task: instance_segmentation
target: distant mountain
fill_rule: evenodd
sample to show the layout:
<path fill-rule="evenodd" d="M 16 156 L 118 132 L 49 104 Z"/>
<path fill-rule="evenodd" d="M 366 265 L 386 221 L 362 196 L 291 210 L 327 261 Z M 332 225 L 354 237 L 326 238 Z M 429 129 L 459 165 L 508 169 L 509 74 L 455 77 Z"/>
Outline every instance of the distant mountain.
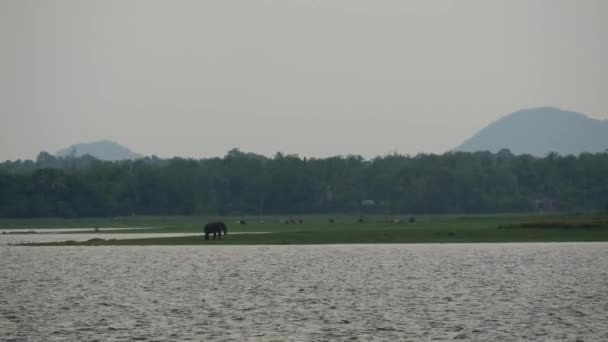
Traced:
<path fill-rule="evenodd" d="M 60 150 L 56 154 L 56 156 L 67 156 L 73 154 L 78 157 L 87 154 L 99 159 L 112 161 L 128 159 L 137 159 L 144 156 L 133 152 L 127 148 L 115 142 L 105 140 L 93 142 L 76 144 Z"/>
<path fill-rule="evenodd" d="M 577 155 L 583 152 L 605 152 L 608 148 L 608 120 L 597 120 L 576 112 L 566 111 L 551 107 L 542 107 L 518 111 L 510 114 L 498 120 L 484 128 L 454 150 L 459 151 L 465 151 L 470 152 L 486 150 L 496 152 L 505 148 L 516 154 L 529 154 L 537 156 L 544 156 L 550 152 L 556 152 L 562 155 L 572 154 Z"/>

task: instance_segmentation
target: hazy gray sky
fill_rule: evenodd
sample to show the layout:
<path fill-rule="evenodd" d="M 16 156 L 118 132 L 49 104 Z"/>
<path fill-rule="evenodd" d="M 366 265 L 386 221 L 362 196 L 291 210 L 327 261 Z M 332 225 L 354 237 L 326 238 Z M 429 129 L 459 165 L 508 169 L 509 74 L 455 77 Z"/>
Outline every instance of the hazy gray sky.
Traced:
<path fill-rule="evenodd" d="M 104 139 L 117 141 L 140 153 L 170 156 L 202 157 L 222 155 L 232 147 L 273 156 L 276 151 L 311 156 L 359 154 L 367 157 L 396 151 L 400 153 L 443 152 L 454 147 L 481 128 L 505 114 L 523 108 L 548 105 L 578 111 L 596 118 L 608 118 L 608 1 L 507 0 L 451 1 L 361 1 L 229 0 L 207 1 L 96 1 L 0 0 L 0 160 L 35 157 L 40 150 L 54 151 L 73 143 Z"/>

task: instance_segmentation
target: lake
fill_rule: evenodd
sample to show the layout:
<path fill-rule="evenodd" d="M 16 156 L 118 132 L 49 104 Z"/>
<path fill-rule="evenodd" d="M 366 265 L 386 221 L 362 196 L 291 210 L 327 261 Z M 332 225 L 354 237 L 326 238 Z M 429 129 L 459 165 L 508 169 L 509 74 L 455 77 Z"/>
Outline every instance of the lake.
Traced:
<path fill-rule="evenodd" d="M 482 340 L 591 341 L 608 340 L 608 243 L 514 243 L 506 244 L 325 245 L 321 246 L 147 246 L 117 247 L 42 247 L 0 246 L 0 341 L 115 341 L 133 339 L 144 341 L 189 340 L 291 340 L 295 341 L 326 340 Z"/>
<path fill-rule="evenodd" d="M 23 233 L 29 230 L 20 229 L 4 230 L 0 229 L 0 245 L 4 245 L 30 243 L 38 243 L 72 241 L 81 242 L 96 238 L 99 238 L 107 240 L 112 239 L 132 239 L 151 238 L 193 236 L 204 237 L 203 233 L 112 233 L 106 232 L 92 233 L 90 229 L 83 229 L 71 228 L 69 229 L 42 229 L 32 230 L 37 233 Z M 268 234 L 268 232 L 230 232 L 230 235 L 253 234 Z M 111 231 L 130 230 L 134 228 L 118 228 Z M 150 229 L 148 228 L 135 228 L 136 229 Z M 17 234 L 14 232 L 20 232 Z"/>

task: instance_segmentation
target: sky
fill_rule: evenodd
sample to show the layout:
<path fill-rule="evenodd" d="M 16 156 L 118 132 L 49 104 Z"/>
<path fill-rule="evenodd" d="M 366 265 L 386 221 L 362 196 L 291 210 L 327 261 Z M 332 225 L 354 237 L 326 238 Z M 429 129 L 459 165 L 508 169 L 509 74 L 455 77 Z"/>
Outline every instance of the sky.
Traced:
<path fill-rule="evenodd" d="M 164 1 L 148 0 L 58 1 L 0 0 L 0 160 L 34 158 L 42 150 L 52 152 L 75 143 L 110 139 L 139 153 L 164 157 L 178 156 L 198 158 L 221 156 L 234 147 L 272 157 L 276 152 L 312 157 L 354 154 L 370 157 L 388 154 L 442 153 L 453 148 L 485 126 L 512 111 L 546 105 L 576 111 L 598 119 L 608 119 L 608 0 L 517 0 L 392 1 L 272 0 Z"/>

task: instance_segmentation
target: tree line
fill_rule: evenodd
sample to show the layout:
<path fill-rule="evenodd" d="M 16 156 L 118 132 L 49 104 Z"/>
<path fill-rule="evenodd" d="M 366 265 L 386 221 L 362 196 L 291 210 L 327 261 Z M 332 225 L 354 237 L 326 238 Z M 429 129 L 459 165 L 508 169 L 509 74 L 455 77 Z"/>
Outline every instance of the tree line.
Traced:
<path fill-rule="evenodd" d="M 561 156 L 555 153 L 539 158 L 528 155 L 514 155 L 505 149 L 497 153 L 484 152 L 406 155 L 393 154 L 367 160 L 359 156 L 339 156 L 327 158 L 306 158 L 278 153 L 272 158 L 232 149 L 223 158 L 195 159 L 146 157 L 141 159 L 111 162 L 98 160 L 90 156 L 76 157 L 56 157 L 42 151 L 36 160 L 0 162 L 0 217 L 91 217 L 141 215 L 257 215 L 321 213 L 384 214 L 530 212 L 538 210 L 583 211 L 608 211 L 608 151 L 603 153 Z"/>

